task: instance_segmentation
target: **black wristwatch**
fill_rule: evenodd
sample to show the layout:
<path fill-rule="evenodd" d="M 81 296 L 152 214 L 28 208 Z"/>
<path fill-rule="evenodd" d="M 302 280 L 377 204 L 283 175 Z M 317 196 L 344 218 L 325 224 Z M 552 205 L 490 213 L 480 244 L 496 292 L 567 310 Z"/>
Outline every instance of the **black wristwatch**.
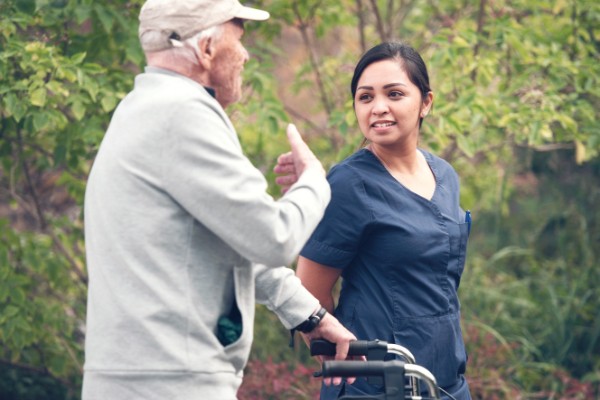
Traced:
<path fill-rule="evenodd" d="M 312 315 L 306 320 L 293 329 L 304 333 L 308 333 L 315 329 L 320 323 L 323 318 L 327 312 L 325 308 L 321 307 L 316 313 Z"/>
<path fill-rule="evenodd" d="M 312 315 L 306 320 L 294 328 L 289 331 L 291 336 L 290 340 L 289 347 L 294 347 L 294 335 L 297 330 L 304 333 L 308 333 L 314 330 L 320 323 L 327 312 L 327 311 L 324 307 L 320 307 L 320 309 L 316 313 Z"/>

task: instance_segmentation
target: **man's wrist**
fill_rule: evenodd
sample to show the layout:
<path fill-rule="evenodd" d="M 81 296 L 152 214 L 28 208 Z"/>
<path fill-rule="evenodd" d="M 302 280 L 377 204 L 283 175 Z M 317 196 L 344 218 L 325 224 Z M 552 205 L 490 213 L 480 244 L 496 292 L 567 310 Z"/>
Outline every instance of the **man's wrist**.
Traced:
<path fill-rule="evenodd" d="M 325 307 L 320 307 L 318 310 L 307 319 L 293 329 L 294 331 L 298 331 L 304 333 L 308 333 L 314 330 L 321 322 L 324 317 L 327 313 Z"/>

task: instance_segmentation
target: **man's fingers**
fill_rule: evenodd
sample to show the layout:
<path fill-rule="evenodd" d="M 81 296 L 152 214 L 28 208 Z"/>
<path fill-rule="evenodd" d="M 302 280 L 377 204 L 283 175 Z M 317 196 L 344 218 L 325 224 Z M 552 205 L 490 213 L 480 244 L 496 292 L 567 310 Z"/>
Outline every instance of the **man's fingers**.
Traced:
<path fill-rule="evenodd" d="M 324 316 L 319 325 L 307 335 L 311 339 L 325 339 L 336 344 L 336 349 L 335 360 L 343 360 L 347 359 L 350 345 L 350 342 L 357 340 L 355 336 L 340 324 L 340 323 L 335 317 L 328 313 L 324 315 Z M 325 380 L 326 385 L 329 381 L 334 385 L 339 385 L 343 382 L 341 377 L 334 377 L 331 381 Z"/>
<path fill-rule="evenodd" d="M 336 344 L 336 351 L 335 360 L 338 360 L 342 361 L 347 359 L 349 350 L 349 342 L 345 341 L 341 341 Z M 340 377 L 334 377 L 332 381 L 333 385 L 340 385 L 342 382 L 342 378 Z"/>
<path fill-rule="evenodd" d="M 274 172 L 280 174 L 292 173 L 295 172 L 295 166 L 292 164 L 277 164 L 274 168 Z"/>
<path fill-rule="evenodd" d="M 277 160 L 278 164 L 293 164 L 293 156 L 291 152 L 292 151 L 288 152 L 287 152 L 280 155 Z"/>
<path fill-rule="evenodd" d="M 281 176 L 276 177 L 275 182 L 281 186 L 281 192 L 285 194 L 291 186 L 298 180 L 298 176 L 296 167 L 294 161 L 294 157 L 291 151 L 278 156 L 277 163 L 274 167 L 273 171 Z"/>
<path fill-rule="evenodd" d="M 296 175 L 292 174 L 293 175 L 280 176 L 275 178 L 276 185 L 277 184 L 283 186 L 290 186 L 295 183 L 298 179 Z"/>
<path fill-rule="evenodd" d="M 346 360 L 348 356 L 349 348 L 349 343 L 344 341 L 336 343 L 336 351 L 335 360 Z"/>
<path fill-rule="evenodd" d="M 331 356 L 318 356 L 321 366 L 322 369 L 323 362 L 328 360 L 332 360 L 335 359 Z M 330 386 L 333 382 L 333 378 L 331 377 L 327 377 L 323 378 L 323 381 L 326 386 Z M 338 385 L 342 382 L 336 384 L 338 384 Z"/>

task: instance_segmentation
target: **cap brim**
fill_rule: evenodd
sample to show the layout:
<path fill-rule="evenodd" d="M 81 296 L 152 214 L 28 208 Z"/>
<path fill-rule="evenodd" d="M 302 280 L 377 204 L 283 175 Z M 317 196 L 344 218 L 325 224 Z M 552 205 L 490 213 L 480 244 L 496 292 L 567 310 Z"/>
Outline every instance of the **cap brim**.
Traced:
<path fill-rule="evenodd" d="M 249 7 L 242 6 L 236 13 L 235 17 L 238 18 L 248 20 L 255 20 L 260 21 L 267 20 L 271 15 L 266 11 Z"/>

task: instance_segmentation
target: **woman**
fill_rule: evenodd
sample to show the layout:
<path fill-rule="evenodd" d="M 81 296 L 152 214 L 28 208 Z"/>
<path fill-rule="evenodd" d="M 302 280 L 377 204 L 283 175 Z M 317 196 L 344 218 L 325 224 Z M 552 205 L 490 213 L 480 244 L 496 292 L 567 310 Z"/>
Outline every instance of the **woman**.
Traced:
<path fill-rule="evenodd" d="M 464 375 L 467 359 L 460 326 L 459 302 L 457 292 L 464 264 L 470 217 L 459 207 L 459 184 L 457 174 L 447 162 L 418 147 L 420 127 L 424 118 L 431 110 L 434 98 L 425 64 L 419 54 L 409 46 L 399 43 L 383 43 L 366 52 L 356 66 L 351 85 L 355 114 L 367 145 L 334 167 L 328 176 L 332 191 L 332 199 L 322 221 L 301 253 L 296 273 L 307 288 L 359 339 L 369 340 L 380 339 L 407 347 L 415 356 L 417 363 L 430 370 L 436 378 L 439 386 L 456 399 L 471 399 Z M 380 388 L 369 385 L 364 378 L 338 386 L 323 386 L 320 399 L 334 399 L 343 394 L 376 394 Z M 333 287 L 341 275 L 343 283 L 338 305 L 334 312 Z"/>

